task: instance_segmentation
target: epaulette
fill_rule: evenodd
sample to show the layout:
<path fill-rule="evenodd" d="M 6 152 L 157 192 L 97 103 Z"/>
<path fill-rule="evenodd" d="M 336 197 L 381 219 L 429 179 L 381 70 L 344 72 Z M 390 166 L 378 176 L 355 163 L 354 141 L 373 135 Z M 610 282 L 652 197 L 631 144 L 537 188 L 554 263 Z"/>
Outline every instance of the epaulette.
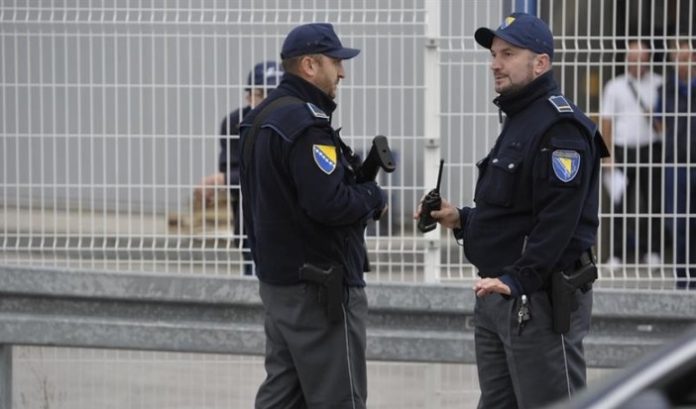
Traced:
<path fill-rule="evenodd" d="M 548 98 L 548 100 L 553 107 L 560 113 L 573 113 L 574 111 L 571 105 L 564 96 L 560 95 L 556 95 Z"/>
<path fill-rule="evenodd" d="M 317 118 L 329 120 L 330 119 L 328 115 L 325 112 L 315 105 L 307 101 L 306 106 L 314 117 Z"/>
<path fill-rule="evenodd" d="M 298 103 L 288 105 L 275 110 L 264 122 L 260 127 L 271 127 L 286 140 L 291 142 L 300 134 L 309 127 L 317 125 L 330 125 L 329 120 L 329 116 L 319 108 L 310 103 Z"/>

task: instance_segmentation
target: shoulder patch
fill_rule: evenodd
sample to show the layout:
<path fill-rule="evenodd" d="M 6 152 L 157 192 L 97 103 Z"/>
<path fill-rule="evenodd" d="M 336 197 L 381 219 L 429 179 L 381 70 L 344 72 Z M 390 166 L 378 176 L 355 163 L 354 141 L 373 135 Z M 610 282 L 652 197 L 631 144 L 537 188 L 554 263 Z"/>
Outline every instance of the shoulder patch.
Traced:
<path fill-rule="evenodd" d="M 552 166 L 555 176 L 561 181 L 566 183 L 572 181 L 576 176 L 580 168 L 580 155 L 577 151 L 571 150 L 555 150 L 552 154 Z"/>
<path fill-rule="evenodd" d="M 307 101 L 306 105 L 314 117 L 329 120 L 329 117 L 325 112 L 315 105 Z"/>
<path fill-rule="evenodd" d="M 314 144 L 312 147 L 312 155 L 316 164 L 319 168 L 321 170 L 329 176 L 336 168 L 337 162 L 337 152 L 335 146 L 327 145 L 322 145 Z"/>
<path fill-rule="evenodd" d="M 570 113 L 574 111 L 570 104 L 565 98 L 565 97 L 561 95 L 552 96 L 547 99 L 555 108 L 558 112 L 565 113 Z"/>

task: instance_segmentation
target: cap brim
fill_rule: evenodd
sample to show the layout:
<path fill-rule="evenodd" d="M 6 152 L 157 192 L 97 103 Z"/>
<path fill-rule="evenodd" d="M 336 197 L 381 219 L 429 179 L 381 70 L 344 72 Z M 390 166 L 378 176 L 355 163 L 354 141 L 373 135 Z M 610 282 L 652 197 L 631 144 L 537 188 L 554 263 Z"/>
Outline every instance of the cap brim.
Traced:
<path fill-rule="evenodd" d="M 508 35 L 501 31 L 496 32 L 488 28 L 482 27 L 477 29 L 474 35 L 476 42 L 480 45 L 490 50 L 494 38 L 497 37 L 517 47 L 528 49 L 528 47 L 521 43 L 515 38 Z"/>
<path fill-rule="evenodd" d="M 495 36 L 495 32 L 490 29 L 485 27 L 481 27 L 476 30 L 474 35 L 476 42 L 480 45 L 485 48 L 490 49 L 493 39 Z"/>
<path fill-rule="evenodd" d="M 353 58 L 360 53 L 360 49 L 346 48 L 340 48 L 342 49 L 333 50 L 321 53 L 327 56 L 338 59 L 345 60 Z"/>

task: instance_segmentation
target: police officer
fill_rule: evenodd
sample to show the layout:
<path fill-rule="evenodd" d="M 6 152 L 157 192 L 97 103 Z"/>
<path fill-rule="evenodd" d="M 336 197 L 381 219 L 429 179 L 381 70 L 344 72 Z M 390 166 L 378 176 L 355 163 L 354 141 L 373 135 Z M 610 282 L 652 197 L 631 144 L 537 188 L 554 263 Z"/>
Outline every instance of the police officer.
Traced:
<path fill-rule="evenodd" d="M 219 186 L 230 185 L 231 208 L 233 213 L 234 223 L 234 233 L 238 238 L 241 233 L 240 224 L 239 183 L 239 125 L 242 119 L 248 115 L 251 110 L 265 99 L 269 91 L 277 86 L 283 73 L 278 64 L 274 61 L 258 62 L 249 73 L 247 79 L 247 87 L 245 91 L 245 100 L 247 105 L 233 111 L 222 120 L 220 127 L 220 150 L 218 158 L 218 172 L 204 177 L 194 192 L 195 200 L 210 205 L 215 200 L 215 188 Z M 242 245 L 243 257 L 245 261 L 243 271 L 245 275 L 252 275 L 251 256 L 243 249 L 248 247 L 247 243 L 236 240 L 238 246 Z"/>
<path fill-rule="evenodd" d="M 365 350 L 367 305 L 363 272 L 368 263 L 363 234 L 367 223 L 386 209 L 386 195 L 375 182 L 357 183 L 338 132 L 330 125 L 338 83 L 345 75 L 343 60 L 355 57 L 360 50 L 343 47 L 331 24 L 313 23 L 296 27 L 285 37 L 281 54 L 285 74 L 277 89 L 245 118 L 241 126 L 241 183 L 245 225 L 260 284 L 260 294 L 265 310 L 266 356 L 265 366 L 267 377 L 260 387 L 256 399 L 256 408 L 364 408 L 367 391 Z M 340 274 L 339 296 L 333 296 L 322 283 L 302 279 L 300 275 L 303 265 L 310 265 L 330 281 Z M 329 305 L 338 306 L 339 320 L 329 314 Z"/>
<path fill-rule="evenodd" d="M 535 408 L 570 395 L 585 385 L 586 373 L 582 342 L 589 329 L 592 299 L 590 284 L 596 274 L 590 250 L 595 241 L 598 224 L 598 177 L 600 157 L 607 153 L 596 127 L 580 110 L 561 94 L 552 74 L 553 38 L 548 26 L 534 15 L 515 13 L 506 18 L 498 29 L 479 28 L 475 34 L 476 41 L 491 52 L 491 65 L 497 97 L 493 102 L 505 116 L 503 129 L 490 153 L 478 163 L 479 176 L 475 192 L 475 207 L 456 208 L 444 199 L 440 210 L 430 213 L 441 225 L 453 229 L 455 237 L 463 242 L 466 257 L 477 267 L 480 277 L 475 284 L 475 343 L 481 395 L 478 408 Z M 565 300 L 551 300 L 552 277 L 576 277 L 576 272 L 586 272 L 593 276 L 580 289 L 572 287 Z M 568 330 L 555 329 L 552 310 L 563 301 L 571 301 L 566 318 L 570 322 Z"/>

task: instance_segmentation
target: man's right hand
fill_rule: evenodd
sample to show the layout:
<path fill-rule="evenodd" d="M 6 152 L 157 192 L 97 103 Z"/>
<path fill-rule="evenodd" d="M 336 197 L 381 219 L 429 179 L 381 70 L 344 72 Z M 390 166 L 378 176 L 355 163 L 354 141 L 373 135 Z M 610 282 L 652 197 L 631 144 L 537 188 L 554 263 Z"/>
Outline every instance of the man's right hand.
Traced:
<path fill-rule="evenodd" d="M 441 201 L 441 205 L 440 210 L 431 211 L 431 216 L 444 227 L 452 229 L 457 228 L 461 228 L 461 223 L 459 211 L 456 207 L 443 198 Z M 417 221 L 420 217 L 422 206 L 422 201 L 413 217 Z"/>

